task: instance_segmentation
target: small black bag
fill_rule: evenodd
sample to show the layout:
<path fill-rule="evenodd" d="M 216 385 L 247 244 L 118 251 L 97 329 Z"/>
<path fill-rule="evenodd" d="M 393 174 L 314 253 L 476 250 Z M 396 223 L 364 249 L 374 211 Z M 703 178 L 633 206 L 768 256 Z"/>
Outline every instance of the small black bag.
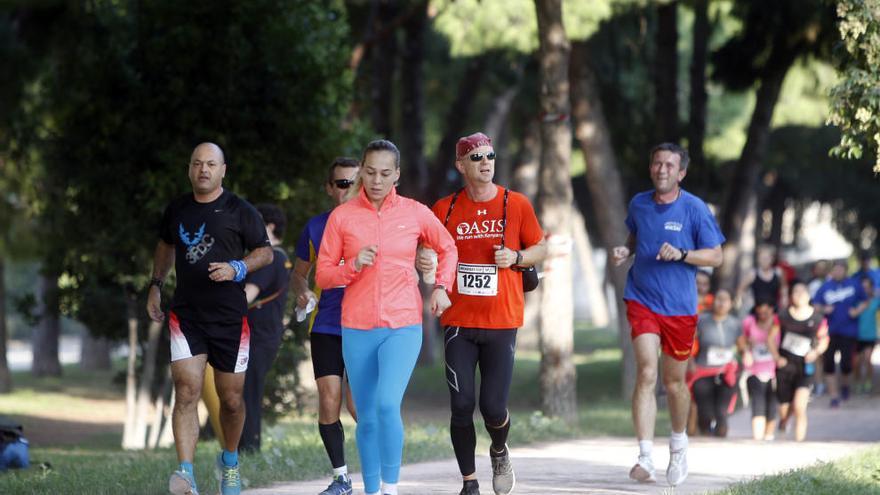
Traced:
<path fill-rule="evenodd" d="M 521 273 L 524 293 L 533 291 L 538 287 L 540 279 L 538 272 L 535 266 L 521 267 L 515 265 L 512 269 Z M 508 205 L 509 189 L 505 188 L 504 193 L 503 209 L 502 246 L 506 245 L 505 244 L 506 222 Z M 453 207 L 458 196 L 462 190 L 458 190 L 453 196 L 444 222 L 444 226 L 448 223 Z"/>
<path fill-rule="evenodd" d="M 523 288 L 524 292 L 529 292 L 533 291 L 538 287 L 540 279 L 539 280 L 539 275 L 535 266 L 531 266 L 527 267 L 517 267 L 516 270 L 520 271 L 522 276 Z"/>

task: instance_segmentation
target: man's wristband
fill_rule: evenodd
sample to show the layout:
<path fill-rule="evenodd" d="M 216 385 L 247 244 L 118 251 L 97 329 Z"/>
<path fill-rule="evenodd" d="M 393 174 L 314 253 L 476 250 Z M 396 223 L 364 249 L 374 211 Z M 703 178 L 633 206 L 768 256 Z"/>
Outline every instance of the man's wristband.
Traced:
<path fill-rule="evenodd" d="M 233 260 L 228 262 L 235 272 L 234 281 L 237 282 L 242 282 L 246 277 L 248 271 L 247 266 L 243 261 L 239 260 Z"/>
<path fill-rule="evenodd" d="M 522 253 L 521 251 L 516 251 L 516 259 L 514 263 L 514 265 L 520 265 L 522 261 L 523 258 Z"/>
<path fill-rule="evenodd" d="M 164 285 L 164 281 L 161 279 L 153 277 L 150 281 L 148 285 L 148 289 L 154 286 L 158 287 L 160 291 L 161 291 Z"/>
<path fill-rule="evenodd" d="M 442 289 L 440 290 L 446 291 L 446 289 L 445 285 L 439 284 L 435 284 L 434 287 L 435 291 L 437 289 Z"/>
<path fill-rule="evenodd" d="M 681 248 L 679 248 L 680 252 L 681 252 L 681 256 L 679 260 L 679 261 L 683 262 L 685 261 L 688 254 L 689 253 L 688 250 Z"/>

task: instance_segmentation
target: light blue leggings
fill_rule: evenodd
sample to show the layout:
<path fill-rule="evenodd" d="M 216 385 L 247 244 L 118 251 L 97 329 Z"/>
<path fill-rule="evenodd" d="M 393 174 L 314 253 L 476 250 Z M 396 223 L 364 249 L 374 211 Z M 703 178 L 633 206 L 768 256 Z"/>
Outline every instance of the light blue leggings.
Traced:
<path fill-rule="evenodd" d="M 401 402 L 419 354 L 422 341 L 422 328 L 420 324 L 396 329 L 376 328 L 369 330 L 342 328 L 343 357 L 358 416 L 356 435 L 366 494 L 380 491 L 380 480 L 389 483 L 398 483 L 404 439 L 403 425 L 400 412 Z"/>

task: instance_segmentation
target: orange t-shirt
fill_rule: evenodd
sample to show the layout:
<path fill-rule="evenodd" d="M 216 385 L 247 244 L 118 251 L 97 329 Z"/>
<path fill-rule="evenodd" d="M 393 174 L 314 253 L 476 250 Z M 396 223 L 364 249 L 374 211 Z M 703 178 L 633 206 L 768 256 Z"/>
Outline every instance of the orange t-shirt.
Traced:
<path fill-rule="evenodd" d="M 489 329 L 506 329 L 517 328 L 523 325 L 524 299 L 521 273 L 510 269 L 499 269 L 494 262 L 495 246 L 502 244 L 502 231 L 504 231 L 504 244 L 508 249 L 521 250 L 533 246 L 542 240 L 544 235 L 531 204 L 525 196 L 513 191 L 509 191 L 507 213 L 507 226 L 504 230 L 504 187 L 497 186 L 497 195 L 487 202 L 473 202 L 464 190 L 459 193 L 446 226 L 455 241 L 458 252 L 458 262 L 451 296 L 452 306 L 444 312 L 441 318 L 442 325 Z M 446 218 L 452 199 L 452 195 L 439 200 L 431 209 L 442 223 Z"/>

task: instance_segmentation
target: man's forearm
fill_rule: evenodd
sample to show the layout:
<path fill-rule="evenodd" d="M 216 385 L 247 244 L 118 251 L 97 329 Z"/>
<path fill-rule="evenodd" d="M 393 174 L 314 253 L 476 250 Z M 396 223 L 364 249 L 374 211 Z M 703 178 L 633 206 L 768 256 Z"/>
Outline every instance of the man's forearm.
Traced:
<path fill-rule="evenodd" d="M 723 259 L 723 255 L 720 247 L 715 248 L 701 249 L 689 251 L 685 259 L 686 263 L 696 266 L 706 266 L 717 267 L 721 266 Z"/>
<path fill-rule="evenodd" d="M 538 243 L 526 249 L 520 251 L 522 258 L 518 266 L 532 266 L 538 264 L 546 258 L 547 252 L 546 240 L 543 240 Z"/>
<path fill-rule="evenodd" d="M 247 269 L 249 273 L 266 266 L 272 262 L 274 255 L 272 248 L 267 246 L 265 246 L 252 250 L 242 261 L 247 265 Z"/>
<path fill-rule="evenodd" d="M 311 268 L 311 264 L 309 262 L 305 268 L 302 264 L 305 262 L 297 259 L 294 265 L 294 268 L 291 272 L 290 281 L 290 285 L 295 297 L 297 297 L 309 290 L 307 276 Z M 303 272 L 307 275 L 305 276 L 300 272 Z"/>
<path fill-rule="evenodd" d="M 175 254 L 173 245 L 168 244 L 163 241 L 159 241 L 154 253 L 154 261 L 152 273 L 152 278 L 164 281 L 174 264 Z"/>

